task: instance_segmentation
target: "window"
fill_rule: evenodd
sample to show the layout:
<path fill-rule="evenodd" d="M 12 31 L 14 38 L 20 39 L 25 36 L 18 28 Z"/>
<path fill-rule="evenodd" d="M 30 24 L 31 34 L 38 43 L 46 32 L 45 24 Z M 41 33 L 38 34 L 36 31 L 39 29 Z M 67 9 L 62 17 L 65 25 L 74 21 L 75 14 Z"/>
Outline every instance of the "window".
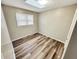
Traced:
<path fill-rule="evenodd" d="M 16 16 L 17 26 L 22 26 L 29 25 L 33 25 L 33 15 L 28 14 L 16 13 Z"/>

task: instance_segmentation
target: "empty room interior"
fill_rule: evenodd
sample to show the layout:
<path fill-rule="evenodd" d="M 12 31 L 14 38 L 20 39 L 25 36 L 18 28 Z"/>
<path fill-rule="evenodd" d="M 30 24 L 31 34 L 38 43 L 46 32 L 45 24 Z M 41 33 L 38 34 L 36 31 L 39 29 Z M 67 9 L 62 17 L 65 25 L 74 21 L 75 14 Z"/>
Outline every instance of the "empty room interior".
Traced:
<path fill-rule="evenodd" d="M 77 8 L 77 4 L 76 0 L 2 0 L 1 3 L 1 59 L 77 59 L 77 27 L 77 14 L 76 10 Z"/>

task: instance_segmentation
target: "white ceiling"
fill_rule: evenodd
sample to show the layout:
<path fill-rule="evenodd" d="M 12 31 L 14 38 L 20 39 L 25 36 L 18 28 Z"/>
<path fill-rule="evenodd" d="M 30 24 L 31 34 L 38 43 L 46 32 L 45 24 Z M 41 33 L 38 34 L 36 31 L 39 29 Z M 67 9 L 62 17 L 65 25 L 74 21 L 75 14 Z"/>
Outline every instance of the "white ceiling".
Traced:
<path fill-rule="evenodd" d="M 24 0 L 2 0 L 2 2 L 1 0 L 2 4 L 8 5 L 21 8 L 33 11 L 38 12 L 48 11 L 46 10 L 57 8 L 67 6 L 74 4 L 76 4 L 76 0 L 48 0 L 48 3 L 46 7 L 42 9 L 36 8 L 32 6 L 25 3 Z"/>

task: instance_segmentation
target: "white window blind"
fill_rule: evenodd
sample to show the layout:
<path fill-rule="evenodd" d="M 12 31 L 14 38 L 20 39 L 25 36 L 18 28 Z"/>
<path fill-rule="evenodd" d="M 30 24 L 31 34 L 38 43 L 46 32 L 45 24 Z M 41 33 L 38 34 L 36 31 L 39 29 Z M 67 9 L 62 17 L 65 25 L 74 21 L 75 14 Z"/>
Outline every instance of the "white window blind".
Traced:
<path fill-rule="evenodd" d="M 33 15 L 29 14 L 16 13 L 16 16 L 17 26 L 22 26 L 29 25 L 33 25 Z"/>

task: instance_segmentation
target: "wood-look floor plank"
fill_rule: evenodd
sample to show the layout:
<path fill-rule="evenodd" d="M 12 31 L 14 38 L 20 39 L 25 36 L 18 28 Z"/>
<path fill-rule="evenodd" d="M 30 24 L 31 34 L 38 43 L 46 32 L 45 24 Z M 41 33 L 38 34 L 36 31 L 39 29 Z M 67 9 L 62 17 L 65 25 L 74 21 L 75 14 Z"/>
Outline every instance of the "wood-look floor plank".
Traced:
<path fill-rule="evenodd" d="M 60 59 L 62 55 L 64 49 L 64 46 L 63 43 L 57 41 L 38 33 L 22 38 L 21 41 L 13 42 L 13 43 L 15 46 L 14 47 L 15 48 L 16 59 Z M 21 41 L 23 42 L 21 43 Z M 18 43 L 18 44 L 15 44 Z M 23 41 L 22 40 L 23 40 Z"/>
<path fill-rule="evenodd" d="M 53 46 L 53 44 L 51 44 L 55 42 L 51 42 L 52 43 L 48 43 L 50 44 L 42 51 L 40 53 L 35 59 L 44 59 L 45 57 Z"/>
<path fill-rule="evenodd" d="M 21 58 L 22 59 L 30 59 L 31 53 L 28 53 L 27 55 Z"/>
<path fill-rule="evenodd" d="M 49 40 L 46 42 L 41 46 L 40 45 L 38 49 L 36 49 L 33 53 L 32 51 L 31 59 L 35 59 L 35 57 L 39 55 L 42 50 L 43 52 L 43 49 L 52 41 L 50 40 Z M 37 54 L 37 52 L 38 52 L 38 53 Z"/>
<path fill-rule="evenodd" d="M 41 35 L 40 33 L 34 33 L 36 34 L 29 35 L 24 37 L 12 42 L 13 44 L 13 46 L 14 48 L 30 40 L 38 36 L 42 36 Z"/>
<path fill-rule="evenodd" d="M 29 43 L 31 43 L 31 45 L 27 48 L 28 45 L 25 45 L 26 47 L 24 50 L 19 51 L 18 53 L 16 53 L 16 55 L 18 57 L 28 52 L 30 49 L 32 49 L 33 47 L 35 47 L 40 40 L 41 40 L 41 37 L 37 37 L 37 38 L 35 38 L 34 42 L 33 41 Z M 38 40 L 38 39 L 40 39 Z M 27 43 L 28 43 L 28 42 Z M 32 44 L 33 43 L 33 44 Z"/>
<path fill-rule="evenodd" d="M 47 37 L 43 38 L 42 37 L 42 41 L 38 43 L 37 44 L 34 48 L 33 48 L 26 54 L 25 55 L 23 58 L 28 55 L 28 54 L 33 52 L 34 50 L 35 52 L 35 48 L 36 49 L 41 45 L 45 43 L 46 39 L 45 38 Z M 31 57 L 31 56 L 30 55 L 30 57 Z"/>
<path fill-rule="evenodd" d="M 25 45 L 25 47 L 24 47 L 19 51 L 15 54 L 18 54 L 22 52 L 30 47 L 34 44 L 36 43 L 36 44 L 40 41 L 42 40 L 42 36 L 41 38 L 33 43 L 30 44 L 32 45 Z M 44 38 L 44 37 L 43 36 L 43 38 Z M 37 41 L 38 41 L 38 42 L 37 43 Z"/>
<path fill-rule="evenodd" d="M 36 37 L 20 45 L 14 48 L 15 49 L 15 53 L 16 52 L 25 47 L 27 47 L 31 45 L 43 36 L 39 36 L 37 37 Z"/>
<path fill-rule="evenodd" d="M 56 50 L 56 54 L 54 58 L 52 59 L 61 59 L 61 58 L 64 48 L 62 44 L 60 44 L 57 51 Z"/>
<path fill-rule="evenodd" d="M 52 47 L 51 49 L 45 58 L 46 59 L 52 59 L 52 58 L 54 55 L 56 51 L 57 47 Z"/>

